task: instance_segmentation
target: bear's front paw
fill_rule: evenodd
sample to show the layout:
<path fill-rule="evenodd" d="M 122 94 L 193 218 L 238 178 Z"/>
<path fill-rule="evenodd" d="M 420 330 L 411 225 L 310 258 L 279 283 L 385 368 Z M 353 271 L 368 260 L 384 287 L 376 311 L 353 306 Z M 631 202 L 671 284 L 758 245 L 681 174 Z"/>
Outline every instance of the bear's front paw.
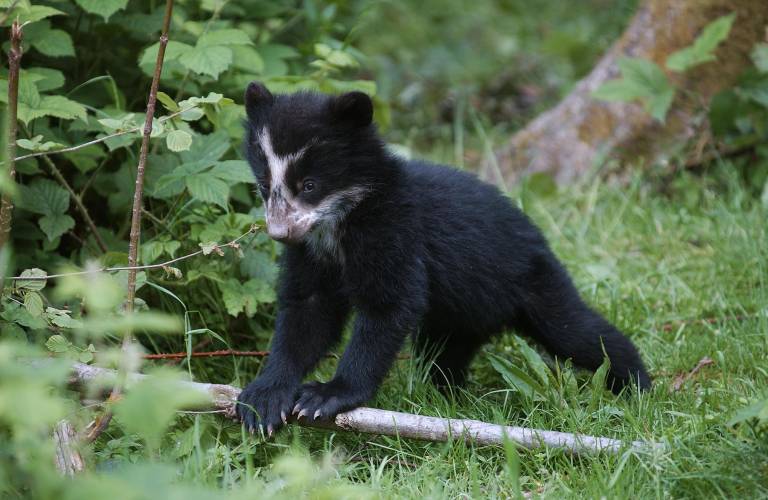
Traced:
<path fill-rule="evenodd" d="M 236 414 L 240 420 L 251 433 L 256 431 L 265 432 L 271 437 L 273 433 L 286 423 L 296 397 L 296 387 L 289 387 L 264 383 L 256 379 L 248 385 L 240 394 L 236 406 Z"/>
<path fill-rule="evenodd" d="M 327 383 L 311 382 L 303 385 L 299 391 L 299 395 L 292 412 L 299 419 L 306 417 L 313 419 L 332 420 L 339 413 L 353 409 L 361 405 L 370 398 L 370 394 L 339 379 L 335 379 Z"/>

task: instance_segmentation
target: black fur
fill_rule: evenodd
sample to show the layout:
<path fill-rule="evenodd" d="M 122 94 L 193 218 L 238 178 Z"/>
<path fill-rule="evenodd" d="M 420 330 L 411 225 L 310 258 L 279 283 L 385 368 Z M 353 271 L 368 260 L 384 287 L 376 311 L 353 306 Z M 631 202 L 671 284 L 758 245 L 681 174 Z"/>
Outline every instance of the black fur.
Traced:
<path fill-rule="evenodd" d="M 272 96 L 261 86 L 253 83 L 248 91 L 247 155 L 261 183 L 269 183 L 269 170 L 255 138 L 267 126 L 277 154 L 289 154 L 311 143 L 304 157 L 285 174 L 288 187 L 309 176 L 318 182 L 307 203 L 317 203 L 332 193 L 357 185 L 369 189 L 364 199 L 348 206 L 336 236 L 339 247 L 339 255 L 314 253 L 305 240 L 286 245 L 282 257 L 276 329 L 267 363 L 259 377 L 246 387 L 239 398 L 238 413 L 250 429 L 263 424 L 271 434 L 292 410 L 308 418 L 329 418 L 360 405 L 374 395 L 407 337 L 413 335 L 415 348 L 422 353 L 441 349 L 431 373 L 435 383 L 461 384 L 466 378 L 468 365 L 479 348 L 493 336 L 510 328 L 536 340 L 560 360 L 571 359 L 575 365 L 595 371 L 607 354 L 611 364 L 608 386 L 616 393 L 633 381 L 645 390 L 652 384 L 635 347 L 625 336 L 581 300 L 569 276 L 537 228 L 498 189 L 465 172 L 420 161 L 407 161 L 387 153 L 371 122 L 370 100 L 360 92 L 337 97 L 308 93 Z M 352 310 L 355 314 L 353 334 L 330 383 L 300 383 L 329 349 L 339 342 L 342 330 Z M 296 186 L 294 196 L 304 196 Z"/>

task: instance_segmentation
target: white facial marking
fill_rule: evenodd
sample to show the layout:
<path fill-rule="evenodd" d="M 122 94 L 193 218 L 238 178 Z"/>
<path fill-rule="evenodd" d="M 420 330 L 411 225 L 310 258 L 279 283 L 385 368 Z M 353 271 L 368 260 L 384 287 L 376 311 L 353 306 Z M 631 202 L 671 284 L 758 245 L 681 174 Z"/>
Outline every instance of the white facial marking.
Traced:
<path fill-rule="evenodd" d="M 289 200 L 293 198 L 291 190 L 284 186 L 285 182 L 285 173 L 289 165 L 299 160 L 305 152 L 308 146 L 304 146 L 298 151 L 282 157 L 275 153 L 271 141 L 269 130 L 265 127 L 258 133 L 258 140 L 267 160 L 271 178 L 271 190 L 273 192 L 280 187 L 284 197 Z"/>

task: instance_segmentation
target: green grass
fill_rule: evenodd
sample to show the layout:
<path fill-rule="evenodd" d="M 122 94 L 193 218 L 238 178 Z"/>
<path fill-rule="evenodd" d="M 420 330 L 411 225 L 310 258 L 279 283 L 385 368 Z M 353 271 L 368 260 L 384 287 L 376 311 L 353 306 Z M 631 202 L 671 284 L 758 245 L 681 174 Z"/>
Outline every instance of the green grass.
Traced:
<path fill-rule="evenodd" d="M 290 427 L 270 443 L 244 436 L 239 427 L 215 415 L 185 415 L 169 437 L 182 477 L 198 484 L 227 489 L 265 479 L 268 491 L 277 489 L 276 476 L 315 497 L 360 496 L 360 487 L 375 497 L 430 498 L 507 498 L 522 493 L 551 498 L 573 497 L 648 498 L 755 497 L 768 495 L 768 440 L 750 426 L 732 427 L 726 424 L 736 411 L 755 399 L 768 397 L 768 210 L 749 195 L 734 170 L 726 164 L 703 179 L 686 174 L 656 182 L 636 178 L 627 185 L 594 184 L 573 186 L 556 193 L 525 187 L 512 195 L 548 236 L 554 249 L 572 273 L 585 298 L 635 340 L 656 382 L 651 393 L 616 397 L 603 390 L 587 374 L 566 369 L 549 378 L 542 393 L 532 398 L 514 391 L 488 362 L 488 353 L 498 353 L 523 367 L 527 364 L 512 333 L 489 345 L 474 362 L 469 386 L 447 399 L 426 382 L 425 370 L 412 360 L 400 360 L 371 406 L 421 414 L 477 419 L 491 422 L 635 440 L 642 439 L 667 443 L 667 450 L 575 458 L 557 451 L 542 449 L 505 452 L 502 448 L 472 446 L 460 442 L 436 443 Z M 191 369 L 199 380 L 243 385 L 256 372 L 258 363 L 247 359 L 195 360 Z M 670 389 L 675 376 L 689 371 L 706 355 L 714 361 L 676 391 Z M 99 453 L 104 458 L 130 454 L 134 449 L 121 438 Z M 336 361 L 328 359 L 314 375 L 324 379 L 331 375 Z M 298 457 L 307 456 L 326 464 L 313 473 Z M 710 324 L 691 321 L 702 318 L 719 318 Z M 316 479 L 328 489 L 311 486 Z"/>

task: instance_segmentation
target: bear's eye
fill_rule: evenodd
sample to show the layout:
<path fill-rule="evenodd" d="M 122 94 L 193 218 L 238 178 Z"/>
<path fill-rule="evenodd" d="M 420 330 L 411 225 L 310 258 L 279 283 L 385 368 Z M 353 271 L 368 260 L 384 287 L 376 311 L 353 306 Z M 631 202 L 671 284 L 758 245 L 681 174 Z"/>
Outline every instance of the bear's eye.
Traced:
<path fill-rule="evenodd" d="M 303 183 L 302 188 L 303 192 L 308 193 L 314 191 L 316 187 L 316 185 L 315 181 L 311 180 L 305 180 Z"/>

